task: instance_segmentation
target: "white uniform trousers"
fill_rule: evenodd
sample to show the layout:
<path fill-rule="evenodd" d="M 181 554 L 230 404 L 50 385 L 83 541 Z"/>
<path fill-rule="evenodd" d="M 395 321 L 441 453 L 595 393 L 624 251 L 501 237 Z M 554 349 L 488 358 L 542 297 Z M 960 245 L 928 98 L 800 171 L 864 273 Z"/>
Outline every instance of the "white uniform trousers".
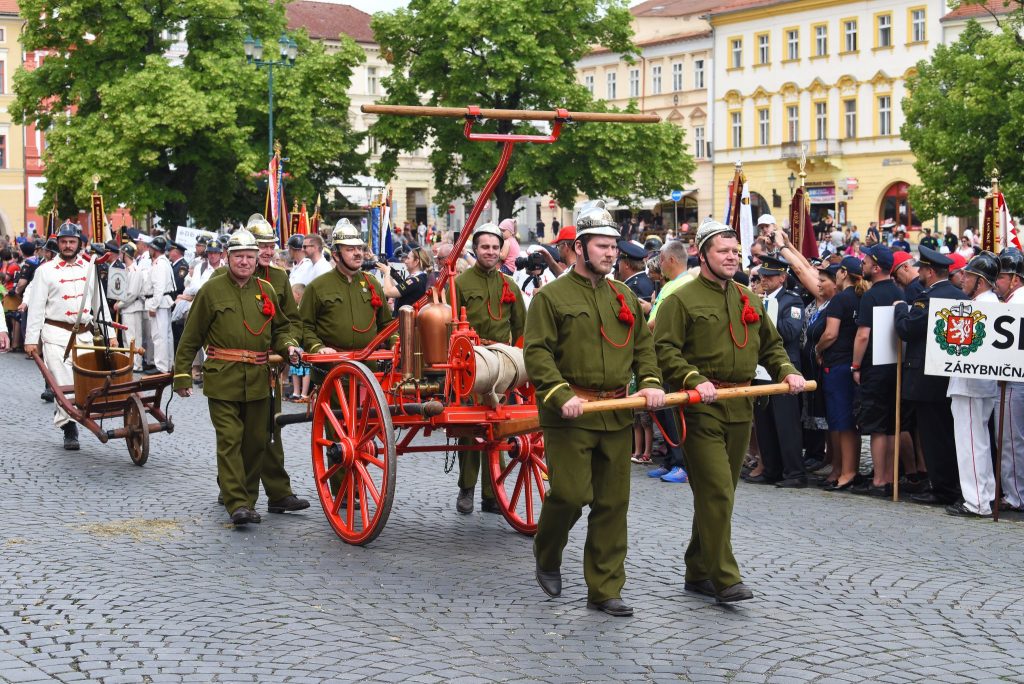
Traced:
<path fill-rule="evenodd" d="M 153 362 L 159 372 L 170 372 L 173 359 L 173 341 L 171 325 L 171 308 L 157 308 L 155 317 L 150 317 L 153 352 Z"/>
<path fill-rule="evenodd" d="M 141 312 L 142 318 L 140 344 L 145 347 L 144 361 L 147 364 L 153 365 L 154 353 L 152 339 L 152 320 L 145 310 Z"/>
<path fill-rule="evenodd" d="M 74 378 L 71 353 L 65 361 L 64 356 L 71 332 L 49 324 L 44 324 L 40 336 L 40 341 L 44 363 L 58 385 L 69 386 L 74 385 Z M 59 428 L 71 421 L 70 416 L 57 403 L 53 420 L 55 425 Z M 84 345 L 93 345 L 92 334 L 85 331 L 77 336 L 77 343 Z"/>
<path fill-rule="evenodd" d="M 973 512 L 984 515 L 991 515 L 991 503 L 995 497 L 995 478 L 988 425 L 990 417 L 994 414 L 996 399 L 992 397 L 983 398 L 951 395 L 951 411 L 954 418 L 953 429 L 961 489 L 966 507 Z"/>
<path fill-rule="evenodd" d="M 147 341 L 143 336 L 143 319 L 146 315 L 144 311 L 140 310 L 135 312 L 121 313 L 121 320 L 127 329 L 124 334 L 126 347 L 134 340 L 136 347 L 145 347 L 148 354 L 150 346 Z M 136 354 L 133 359 L 133 370 L 137 371 L 141 371 L 143 367 L 142 357 Z"/>
<path fill-rule="evenodd" d="M 1002 492 L 1009 505 L 1020 509 L 1024 503 L 1024 384 L 1007 382 L 1006 386 L 1005 403 L 1003 415 L 1002 466 Z"/>

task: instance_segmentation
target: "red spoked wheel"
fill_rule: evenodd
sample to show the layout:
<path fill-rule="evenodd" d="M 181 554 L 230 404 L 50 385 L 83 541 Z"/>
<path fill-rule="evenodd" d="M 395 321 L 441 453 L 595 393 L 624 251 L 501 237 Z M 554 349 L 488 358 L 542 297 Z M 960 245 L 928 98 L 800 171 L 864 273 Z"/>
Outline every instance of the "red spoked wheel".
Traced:
<path fill-rule="evenodd" d="M 503 441 L 487 445 L 485 453 L 496 500 L 506 521 L 518 532 L 531 536 L 536 533 L 542 505 L 548 491 L 547 466 L 544 460 L 543 434 L 539 431 L 509 438 Z"/>
<path fill-rule="evenodd" d="M 328 373 L 317 395 L 313 410 L 312 445 L 313 470 L 317 492 L 327 519 L 336 533 L 348 544 L 363 545 L 375 539 L 385 526 L 391 510 L 396 479 L 396 452 L 393 426 L 385 397 L 375 376 L 365 365 L 353 361 L 342 361 Z"/>

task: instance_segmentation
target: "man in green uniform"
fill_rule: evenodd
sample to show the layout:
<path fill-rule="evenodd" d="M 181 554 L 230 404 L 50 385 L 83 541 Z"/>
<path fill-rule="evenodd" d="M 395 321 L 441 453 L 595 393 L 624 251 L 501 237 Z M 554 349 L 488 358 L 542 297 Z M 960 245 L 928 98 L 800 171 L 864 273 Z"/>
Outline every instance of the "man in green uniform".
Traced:
<path fill-rule="evenodd" d="M 702 224 L 695 237 L 700 259 L 700 276 L 681 286 L 660 303 L 655 338 L 657 354 L 668 387 L 699 391 L 703 403 L 687 407 L 685 452 L 695 504 L 691 539 L 685 555 L 686 568 L 685 589 L 728 602 L 750 599 L 753 593 L 741 582 L 739 569 L 731 548 L 731 516 L 739 472 L 748 445 L 753 414 L 753 399 L 736 399 L 716 405 L 718 387 L 749 386 L 759 363 L 776 379 L 787 382 L 794 394 L 803 390 L 805 382 L 788 357 L 774 324 L 766 318 L 762 299 L 732 279 L 740 265 L 737 235 L 726 225 L 709 219 Z"/>
<path fill-rule="evenodd" d="M 625 284 L 605 278 L 614 266 L 617 255 L 618 228 L 600 200 L 580 210 L 574 247 L 577 258 L 574 270 L 537 291 L 528 310 L 524 354 L 528 374 L 535 387 L 551 488 L 543 504 L 534 546 L 537 582 L 550 597 L 561 593 L 560 565 L 568 534 L 581 515 L 583 506 L 590 506 L 584 557 L 584 576 L 588 586 L 588 607 L 618 616 L 630 616 L 634 612 L 619 596 L 625 581 L 624 561 L 627 545 L 627 513 L 629 496 L 632 411 L 623 410 L 582 415 L 586 401 L 625 396 L 633 374 L 648 409 L 657 409 L 664 404 L 660 370 L 639 301 Z"/>
<path fill-rule="evenodd" d="M 337 224 L 332 234 L 331 246 L 335 269 L 312 280 L 304 292 L 299 310 L 303 328 L 303 340 L 308 353 L 332 353 L 349 350 L 362 350 L 392 319 L 392 312 L 384 300 L 382 287 L 374 276 L 362 270 L 364 243 L 356 227 L 343 217 Z"/>
<path fill-rule="evenodd" d="M 364 243 L 358 230 L 348 219 L 341 218 L 332 232 L 331 245 L 334 267 L 331 271 L 314 278 L 305 289 L 300 306 L 304 346 L 311 353 L 327 354 L 345 351 L 364 349 L 392 319 L 392 312 L 384 299 L 382 286 L 375 277 L 361 269 L 364 259 Z M 332 490 L 336 493 L 344 479 L 345 472 L 340 468 L 330 479 Z M 321 370 L 314 368 L 314 382 L 322 382 L 323 374 Z"/>
<path fill-rule="evenodd" d="M 480 225 L 474 232 L 472 245 L 477 260 L 473 266 L 455 279 L 458 310 L 465 308 L 467 320 L 485 345 L 495 343 L 516 344 L 522 335 L 525 323 L 526 310 L 521 291 L 512 279 L 497 269 L 502 260 L 500 253 L 504 242 L 502 231 L 493 222 Z M 472 513 L 474 489 L 480 470 L 481 456 L 479 451 L 462 451 L 459 455 L 460 478 L 456 510 L 462 514 Z M 481 511 L 493 513 L 501 512 L 494 497 L 490 478 L 485 471 L 481 477 L 482 492 Z M 475 440 L 467 438 L 459 440 L 461 445 L 473 445 Z"/>
<path fill-rule="evenodd" d="M 205 376 L 204 393 L 209 401 L 209 411 L 217 436 L 218 480 L 224 505 L 236 527 L 261 520 L 254 510 L 266 442 L 270 439 L 269 367 L 266 360 L 270 348 L 289 358 L 296 358 L 300 350 L 289 320 L 276 304 L 277 296 L 271 284 L 255 276 L 258 248 L 253 234 L 241 229 L 228 242 L 228 272 L 226 276 L 212 279 L 197 293 L 177 351 L 176 368 L 189 370 L 198 350 L 205 345 L 207 354 L 203 369 Z M 190 372 L 174 374 L 173 387 L 180 396 L 191 396 L 193 380 Z"/>
<path fill-rule="evenodd" d="M 277 238 L 272 226 L 260 213 L 249 216 L 246 228 L 255 237 L 259 250 L 255 275 L 273 286 L 276 296 L 275 305 L 284 313 L 291 325 L 291 334 L 294 339 L 301 340 L 302 328 L 297 306 L 293 297 L 287 271 L 271 264 L 276 252 Z M 268 512 L 279 513 L 303 510 L 309 507 L 309 501 L 295 496 L 290 485 L 290 478 L 285 469 L 285 460 L 280 428 L 275 422 L 272 427 L 272 439 L 267 443 L 261 473 L 261 481 L 268 500 Z M 281 390 L 279 373 L 272 372 L 271 415 L 281 413 Z M 215 271 L 213 277 L 221 277 L 227 273 L 227 266 L 222 266 Z"/>

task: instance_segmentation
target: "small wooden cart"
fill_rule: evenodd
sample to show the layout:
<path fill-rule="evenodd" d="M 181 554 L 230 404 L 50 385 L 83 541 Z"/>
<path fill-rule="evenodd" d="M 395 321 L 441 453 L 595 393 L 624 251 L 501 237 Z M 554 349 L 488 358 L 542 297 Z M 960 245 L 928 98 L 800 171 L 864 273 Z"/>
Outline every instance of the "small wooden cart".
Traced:
<path fill-rule="evenodd" d="M 148 376 L 135 380 L 132 375 L 133 355 L 142 353 L 141 349 L 82 345 L 75 345 L 71 350 L 74 378 L 74 385 L 59 385 L 39 354 L 33 354 L 33 359 L 54 394 L 55 400 L 73 419 L 94 434 L 103 444 L 112 439 L 125 439 L 132 462 L 141 467 L 149 458 L 149 434 L 159 432 L 173 432 L 174 424 L 161 408 L 163 392 L 173 380 L 170 373 Z M 104 420 L 117 417 L 123 418 L 123 426 L 119 428 L 104 428 Z"/>

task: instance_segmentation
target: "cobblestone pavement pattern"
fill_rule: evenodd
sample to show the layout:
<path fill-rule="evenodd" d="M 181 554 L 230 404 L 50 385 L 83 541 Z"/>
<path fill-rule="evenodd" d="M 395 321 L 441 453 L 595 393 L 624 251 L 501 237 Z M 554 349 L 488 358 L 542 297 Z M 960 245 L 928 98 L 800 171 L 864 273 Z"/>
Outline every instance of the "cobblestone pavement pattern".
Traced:
<path fill-rule="evenodd" d="M 0 590 L 0 682 L 410 681 L 421 682 L 531 681 L 936 682 L 1024 681 L 1023 527 L 1018 519 L 999 523 L 949 518 L 941 510 L 810 490 L 786 491 L 743 484 L 737 500 L 733 545 L 756 600 L 728 608 L 682 592 L 682 551 L 690 532 L 690 489 L 649 480 L 634 468 L 625 597 L 638 611 L 632 620 L 586 611 L 581 569 L 583 525 L 578 526 L 566 550 L 563 598 L 548 600 L 534 582 L 531 540 L 512 531 L 499 516 L 455 514 L 456 472 L 444 474 L 441 455 L 401 456 L 395 505 L 387 528 L 369 548 L 347 546 L 331 532 L 316 501 L 307 513 L 268 516 L 243 532 L 232 530 L 216 500 L 213 435 L 201 396 L 171 402 L 176 433 L 152 435 L 150 463 L 140 469 L 130 463 L 123 440 L 104 445 L 83 430 L 81 452 L 65 452 L 38 395 L 42 384 L 34 366 L 19 353 L 1 356 L 3 431 Z M 287 462 L 297 493 L 312 495 L 306 425 L 285 428 Z"/>

